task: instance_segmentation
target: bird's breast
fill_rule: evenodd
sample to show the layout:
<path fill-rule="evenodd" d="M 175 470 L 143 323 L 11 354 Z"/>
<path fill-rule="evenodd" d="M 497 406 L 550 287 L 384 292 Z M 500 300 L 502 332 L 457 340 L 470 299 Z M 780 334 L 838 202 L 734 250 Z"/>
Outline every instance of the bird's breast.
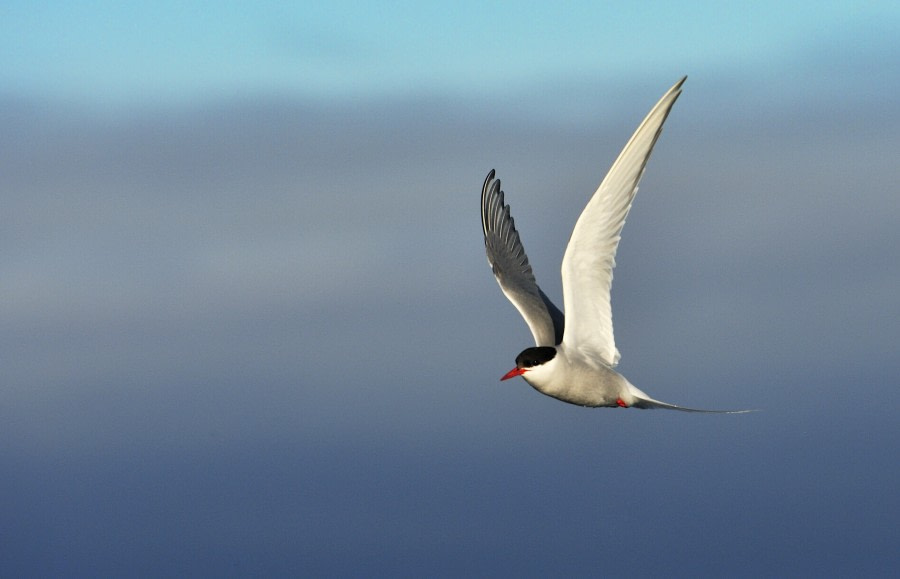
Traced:
<path fill-rule="evenodd" d="M 627 382 L 619 373 L 605 365 L 596 365 L 560 356 L 558 362 L 546 371 L 531 370 L 522 376 L 534 388 L 544 394 L 569 403 L 585 406 L 617 406 L 616 402 L 627 390 Z"/>

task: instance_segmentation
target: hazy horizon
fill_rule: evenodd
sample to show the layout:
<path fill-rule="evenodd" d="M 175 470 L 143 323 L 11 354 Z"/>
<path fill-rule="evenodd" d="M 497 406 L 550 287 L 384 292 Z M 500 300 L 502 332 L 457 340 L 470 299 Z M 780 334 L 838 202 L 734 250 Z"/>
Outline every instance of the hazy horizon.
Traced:
<path fill-rule="evenodd" d="M 900 207 L 897 9 L 845 4 L 762 5 L 742 12 L 690 2 L 677 12 L 663 4 L 461 5 L 454 10 L 408 4 L 259 5 L 254 11 L 189 3 L 135 4 L 134 10 L 53 6 L 39 12 L 15 1 L 0 10 L 0 263 L 1 423 L 0 570 L 5 575 L 492 575 L 881 576 L 896 569 L 897 463 Z M 485 261 L 478 207 L 481 182 L 495 168 L 541 287 L 561 306 L 559 266 L 573 223 L 623 145 L 656 100 L 684 73 L 689 77 L 659 140 L 624 230 L 611 294 L 620 369 L 635 385 L 660 400 L 693 407 L 763 409 L 747 416 L 700 416 L 673 412 L 577 408 L 540 395 L 521 380 L 498 382 L 532 335 L 498 288 Z"/>

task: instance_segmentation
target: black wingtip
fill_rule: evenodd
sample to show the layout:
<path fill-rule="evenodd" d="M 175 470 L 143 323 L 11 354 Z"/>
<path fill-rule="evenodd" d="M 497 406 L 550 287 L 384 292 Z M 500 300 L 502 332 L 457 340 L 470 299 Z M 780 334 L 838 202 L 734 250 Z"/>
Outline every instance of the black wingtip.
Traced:
<path fill-rule="evenodd" d="M 487 190 L 490 183 L 494 178 L 495 176 L 495 170 L 492 168 L 488 173 L 484 181 L 483 188 L 483 196 Z"/>
<path fill-rule="evenodd" d="M 492 228 L 488 223 L 495 211 L 494 208 L 498 206 L 502 212 L 504 205 L 503 193 L 501 190 L 501 181 L 495 178 L 495 170 L 491 169 L 485 179 L 483 186 L 481 197 L 481 206 L 482 228 L 486 244 L 487 242 L 488 230 Z M 492 226 L 496 227 L 495 222 Z"/>

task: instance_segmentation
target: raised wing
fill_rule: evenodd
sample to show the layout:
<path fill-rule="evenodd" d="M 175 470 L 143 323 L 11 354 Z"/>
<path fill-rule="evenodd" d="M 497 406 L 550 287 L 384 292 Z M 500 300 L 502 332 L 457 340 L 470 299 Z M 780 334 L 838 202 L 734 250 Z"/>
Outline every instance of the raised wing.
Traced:
<path fill-rule="evenodd" d="M 590 200 L 576 223 L 562 262 L 562 275 L 564 303 L 568 318 L 564 342 L 567 348 L 581 349 L 601 356 L 605 363 L 614 366 L 620 357 L 614 341 L 610 294 L 616 252 L 621 232 L 647 162 L 671 108 L 681 92 L 685 76 L 671 88 L 652 109 L 631 138 Z"/>
<path fill-rule="evenodd" d="M 500 181 L 494 179 L 495 172 L 492 168 L 485 180 L 481 198 L 482 224 L 487 258 L 497 281 L 503 292 L 523 316 L 533 335 L 537 346 L 554 346 L 562 341 L 564 325 L 564 315 L 539 288 L 511 216 L 509 206 L 505 204 Z"/>

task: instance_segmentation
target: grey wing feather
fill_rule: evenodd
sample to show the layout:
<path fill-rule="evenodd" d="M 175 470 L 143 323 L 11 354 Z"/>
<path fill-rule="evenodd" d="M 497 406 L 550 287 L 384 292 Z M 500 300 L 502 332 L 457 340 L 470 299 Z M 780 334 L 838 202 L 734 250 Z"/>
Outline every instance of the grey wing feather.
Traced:
<path fill-rule="evenodd" d="M 506 296 L 520 312 L 530 329 L 538 346 L 553 346 L 562 342 L 564 329 L 564 315 L 551 301 L 538 286 L 509 209 L 505 203 L 500 181 L 495 179 L 495 172 L 492 168 L 484 182 L 481 199 L 483 233 L 487 258 L 497 281 Z"/>

